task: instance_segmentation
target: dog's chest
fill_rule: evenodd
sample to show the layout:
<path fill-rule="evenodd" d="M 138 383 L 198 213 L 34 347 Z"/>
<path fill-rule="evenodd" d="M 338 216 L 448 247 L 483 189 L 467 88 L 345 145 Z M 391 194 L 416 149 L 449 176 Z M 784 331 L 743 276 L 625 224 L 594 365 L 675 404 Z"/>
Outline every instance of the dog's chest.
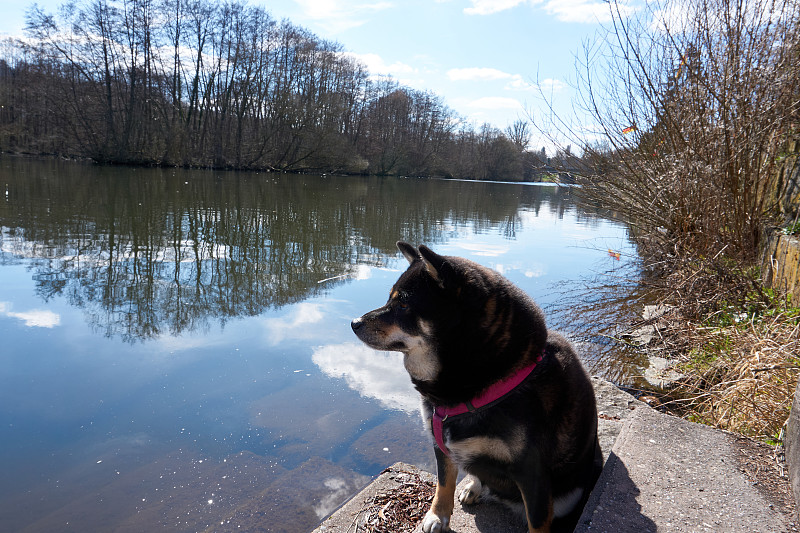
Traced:
<path fill-rule="evenodd" d="M 503 438 L 494 436 L 477 436 L 459 439 L 450 439 L 445 431 L 445 443 L 449 450 L 454 461 L 460 464 L 467 464 L 483 458 L 509 464 L 515 462 L 524 449 L 525 437 L 521 430 L 517 430 L 508 436 Z"/>

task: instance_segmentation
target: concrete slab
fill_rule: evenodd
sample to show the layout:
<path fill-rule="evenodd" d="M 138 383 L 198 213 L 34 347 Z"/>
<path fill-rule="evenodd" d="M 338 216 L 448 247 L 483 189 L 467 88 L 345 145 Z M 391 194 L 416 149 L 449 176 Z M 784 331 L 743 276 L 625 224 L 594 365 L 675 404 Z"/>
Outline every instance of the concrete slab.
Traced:
<path fill-rule="evenodd" d="M 594 532 L 643 533 L 660 531 L 691 532 L 777 532 L 790 530 L 779 511 L 774 510 L 742 473 L 735 457 L 734 436 L 720 431 L 648 409 L 636 409 L 629 418 L 613 447 L 609 458 L 587 505 L 576 532 Z"/>

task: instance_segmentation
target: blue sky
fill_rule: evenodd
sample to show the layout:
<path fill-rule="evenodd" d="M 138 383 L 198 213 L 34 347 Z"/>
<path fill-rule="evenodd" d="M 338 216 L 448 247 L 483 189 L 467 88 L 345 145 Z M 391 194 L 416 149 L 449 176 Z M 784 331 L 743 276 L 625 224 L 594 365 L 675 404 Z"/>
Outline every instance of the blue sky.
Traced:
<path fill-rule="evenodd" d="M 323 38 L 339 42 L 348 51 L 358 56 L 373 74 L 389 74 L 404 84 L 415 89 L 432 91 L 442 97 L 448 106 L 477 126 L 487 122 L 502 129 L 518 118 L 527 118 L 526 110 L 542 108 L 538 84 L 548 94 L 553 96 L 560 113 L 568 112 L 572 91 L 569 81 L 575 77 L 574 56 L 607 19 L 608 5 L 599 0 L 250 0 L 249 4 L 263 6 L 277 19 L 286 18 Z M 33 3 L 28 1 L 4 0 L 0 20 L 0 33 L 14 34 L 22 31 L 25 9 Z M 61 0 L 39 0 L 38 5 L 53 13 Z"/>

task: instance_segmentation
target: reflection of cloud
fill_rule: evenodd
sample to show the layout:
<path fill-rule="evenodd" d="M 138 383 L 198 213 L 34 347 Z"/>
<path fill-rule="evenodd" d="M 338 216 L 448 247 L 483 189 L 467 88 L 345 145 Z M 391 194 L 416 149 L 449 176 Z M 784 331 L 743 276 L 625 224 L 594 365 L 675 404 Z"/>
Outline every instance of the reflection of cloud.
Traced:
<path fill-rule="evenodd" d="M 415 412 L 419 407 L 419 395 L 413 388 L 402 362 L 402 355 L 393 353 L 378 352 L 364 345 L 355 343 L 343 343 L 341 344 L 320 346 L 313 351 L 312 360 L 326 375 L 337 378 L 344 378 L 348 386 L 363 396 L 374 398 L 389 408 L 402 410 L 408 412 Z"/>
<path fill-rule="evenodd" d="M 356 266 L 356 267 L 352 277 L 357 280 L 366 280 L 371 278 L 372 274 L 372 268 L 367 265 L 360 264 Z"/>
<path fill-rule="evenodd" d="M 9 317 L 18 319 L 24 321 L 26 327 L 36 327 L 51 328 L 60 325 L 60 315 L 48 310 L 42 310 L 36 309 L 23 312 L 11 312 L 11 303 L 7 302 L 0 302 L 0 313 Z"/>
<path fill-rule="evenodd" d="M 331 491 L 320 498 L 318 502 L 313 507 L 315 513 L 321 521 L 339 506 L 351 493 L 347 483 L 344 479 L 336 477 L 325 479 L 324 484 L 325 488 Z"/>
<path fill-rule="evenodd" d="M 471 252 L 475 253 L 475 255 L 491 257 L 496 257 L 506 253 L 509 251 L 508 246 L 501 246 L 484 243 L 459 243 L 458 247 Z"/>
<path fill-rule="evenodd" d="M 319 284 L 335 280 L 345 279 L 364 280 L 370 279 L 372 275 L 372 267 L 362 264 L 358 264 L 351 268 L 347 268 L 347 273 L 331 276 L 318 281 L 316 282 Z"/>
<path fill-rule="evenodd" d="M 492 267 L 502 275 L 506 276 L 513 271 L 522 271 L 524 276 L 530 278 L 537 278 L 545 275 L 545 270 L 542 264 L 536 264 L 527 268 L 523 267 L 521 263 L 516 263 L 511 265 L 497 264 Z"/>
<path fill-rule="evenodd" d="M 156 247 L 152 250 L 151 261 L 155 263 L 196 263 L 200 261 L 215 261 L 231 258 L 231 250 L 229 246 L 219 244 L 213 245 L 201 245 L 193 240 L 171 241 L 167 247 Z M 47 256 L 49 261 L 59 261 L 71 264 L 79 264 L 83 267 L 106 267 L 110 262 L 117 263 L 136 260 L 140 252 L 131 244 L 118 247 L 114 252 L 112 257 L 106 250 L 99 253 L 93 249 L 69 248 L 59 255 Z M 21 258 L 42 258 L 42 248 L 36 240 L 26 240 L 24 231 L 19 229 L 12 232 L 12 228 L 0 227 L 0 251 L 8 253 Z M 102 234 L 103 239 L 110 240 L 108 235 Z"/>
<path fill-rule="evenodd" d="M 159 345 L 161 351 L 170 353 L 183 352 L 214 346 L 221 346 L 225 344 L 224 338 L 218 335 L 213 337 L 208 334 L 202 335 L 186 334 L 161 335 L 153 340 Z"/>
<path fill-rule="evenodd" d="M 319 304 L 309 303 L 299 303 L 292 308 L 292 315 L 288 315 L 280 318 L 271 318 L 265 320 L 265 326 L 268 331 L 270 340 L 273 345 L 277 344 L 287 338 L 304 338 L 308 335 L 310 331 L 307 326 L 322 321 L 324 317 Z"/>

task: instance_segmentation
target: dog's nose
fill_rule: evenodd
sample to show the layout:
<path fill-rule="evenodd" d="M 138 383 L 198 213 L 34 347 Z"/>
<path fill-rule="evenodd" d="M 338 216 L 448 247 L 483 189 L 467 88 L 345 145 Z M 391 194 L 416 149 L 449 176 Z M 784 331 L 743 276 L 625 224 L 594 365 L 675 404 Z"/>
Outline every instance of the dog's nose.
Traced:
<path fill-rule="evenodd" d="M 356 318 L 351 321 L 351 328 L 352 328 L 354 332 L 361 328 L 363 325 L 363 321 L 361 317 L 357 318 Z"/>

